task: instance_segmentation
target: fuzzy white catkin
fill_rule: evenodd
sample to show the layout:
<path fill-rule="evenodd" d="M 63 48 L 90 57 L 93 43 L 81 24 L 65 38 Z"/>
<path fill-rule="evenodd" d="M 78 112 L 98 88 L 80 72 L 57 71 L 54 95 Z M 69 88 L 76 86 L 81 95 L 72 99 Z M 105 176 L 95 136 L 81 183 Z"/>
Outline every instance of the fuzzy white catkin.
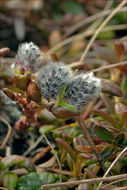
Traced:
<path fill-rule="evenodd" d="M 68 83 L 66 87 L 65 93 L 64 93 L 63 97 L 64 101 L 65 101 L 70 104 L 74 105 L 79 109 L 77 110 L 82 111 L 86 105 L 96 97 L 98 97 L 100 93 L 101 89 L 101 80 L 95 77 L 94 77 L 93 73 L 84 74 L 81 74 L 71 79 Z"/>
<path fill-rule="evenodd" d="M 29 43 L 25 42 L 27 43 L 23 43 L 19 45 L 17 54 L 16 55 L 15 63 L 15 67 L 19 66 L 20 68 L 24 68 L 26 70 L 30 71 L 34 73 L 39 69 L 39 57 L 40 57 L 42 53 L 40 49 L 32 42 Z"/>
<path fill-rule="evenodd" d="M 70 67 L 61 62 L 55 62 L 49 61 L 46 65 L 41 68 L 41 70 L 37 73 L 36 78 L 37 78 L 37 82 L 41 90 L 43 97 L 48 100 L 53 99 L 51 100 L 56 100 L 61 91 L 65 84 L 66 84 L 71 80 L 73 72 L 72 71 Z"/>

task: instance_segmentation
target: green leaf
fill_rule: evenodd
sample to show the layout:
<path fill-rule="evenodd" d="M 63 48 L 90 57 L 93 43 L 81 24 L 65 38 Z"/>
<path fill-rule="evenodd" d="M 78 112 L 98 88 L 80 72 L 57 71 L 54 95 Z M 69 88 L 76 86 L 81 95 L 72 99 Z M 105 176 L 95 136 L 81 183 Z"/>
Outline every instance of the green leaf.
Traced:
<path fill-rule="evenodd" d="M 127 157 L 123 158 L 120 160 L 121 167 L 122 166 L 123 167 L 127 167 Z"/>
<path fill-rule="evenodd" d="M 63 99 L 63 95 L 66 89 L 66 85 L 64 85 L 60 92 L 58 99 L 58 105 L 60 105 L 60 103 L 61 103 Z"/>
<path fill-rule="evenodd" d="M 98 34 L 98 39 L 106 40 L 107 39 L 111 39 L 115 37 L 115 32 L 111 30 L 109 31 L 100 32 L 99 36 Z"/>
<path fill-rule="evenodd" d="M 4 157 L 0 162 L 0 171 L 4 171 L 6 169 L 16 165 L 20 166 L 24 168 L 28 171 L 30 172 L 31 171 L 35 171 L 35 167 L 31 160 L 28 159 L 22 156 L 16 155 L 10 155 L 12 156 Z"/>
<path fill-rule="evenodd" d="M 68 104 L 63 101 L 62 100 L 59 104 L 59 105 L 64 107 L 68 109 L 69 111 L 76 112 L 77 110 L 76 106 L 69 104 Z"/>
<path fill-rule="evenodd" d="M 118 121 L 113 118 L 113 117 L 106 113 L 102 111 L 98 110 L 94 110 L 93 112 L 97 115 L 100 116 L 105 120 L 112 124 L 112 126 L 120 130 L 122 130 L 122 126 L 118 123 Z"/>
<path fill-rule="evenodd" d="M 101 153 L 102 157 L 105 158 L 109 157 L 112 153 L 114 151 L 112 147 L 110 146 L 108 146 L 102 150 Z"/>
<path fill-rule="evenodd" d="M 111 132 L 104 128 L 99 126 L 96 126 L 94 129 L 94 131 L 98 137 L 111 144 L 113 140 L 113 134 L 112 136 Z"/>
<path fill-rule="evenodd" d="M 116 145 L 120 145 L 124 142 L 125 136 L 122 132 L 121 134 L 119 134 L 115 137 L 114 144 Z"/>
<path fill-rule="evenodd" d="M 18 176 L 14 173 L 10 172 L 7 172 L 3 174 L 2 179 L 3 186 L 9 188 L 11 190 L 15 190 L 15 189 L 17 185 L 18 180 Z"/>
<path fill-rule="evenodd" d="M 45 133 L 46 134 L 50 133 L 52 129 L 56 128 L 56 126 L 54 125 L 44 125 L 39 128 L 39 132 L 42 134 Z"/>
<path fill-rule="evenodd" d="M 7 168 L 9 168 L 13 166 L 18 164 L 19 165 L 20 165 L 26 161 L 24 157 L 16 155 L 13 155 L 6 157 L 1 160 L 0 163 L 0 171 L 2 171 L 6 169 Z"/>
<path fill-rule="evenodd" d="M 123 76 L 121 87 L 121 88 L 126 95 L 127 92 L 127 77 Z"/>
<path fill-rule="evenodd" d="M 53 174 L 49 172 L 33 172 L 29 174 L 27 174 L 19 178 L 18 183 L 16 190 L 41 190 L 41 186 L 45 184 L 56 183 L 58 181 L 59 177 L 59 175 L 57 174 Z M 49 188 L 49 190 L 58 190 L 58 188 Z M 68 179 L 64 177 L 63 180 L 67 180 Z M 68 188 L 63 188 L 66 189 Z"/>

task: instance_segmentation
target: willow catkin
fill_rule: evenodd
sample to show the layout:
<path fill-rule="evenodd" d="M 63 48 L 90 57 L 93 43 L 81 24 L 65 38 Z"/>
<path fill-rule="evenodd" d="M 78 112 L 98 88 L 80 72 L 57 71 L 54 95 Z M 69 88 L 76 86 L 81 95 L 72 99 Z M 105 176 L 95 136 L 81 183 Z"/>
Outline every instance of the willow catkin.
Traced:
<path fill-rule="evenodd" d="M 44 98 L 50 100 L 48 99 L 56 100 L 61 91 L 64 86 L 65 85 L 71 80 L 73 73 L 70 67 L 61 62 L 55 62 L 49 61 L 46 65 L 42 67 L 40 71 L 38 72 L 37 77 L 37 82 L 41 90 L 42 94 L 42 95 Z"/>
<path fill-rule="evenodd" d="M 85 106 L 86 105 L 96 97 L 98 97 L 100 93 L 101 89 L 101 80 L 95 77 L 94 77 L 93 73 L 88 73 L 84 74 L 81 74 L 77 76 L 72 78 L 68 83 L 66 87 L 66 88 L 65 92 L 63 96 L 63 100 L 64 100 L 68 103 L 72 105 L 75 105 L 79 111 L 82 111 Z"/>
<path fill-rule="evenodd" d="M 39 59 L 42 53 L 40 49 L 32 42 L 29 43 L 25 42 L 27 43 L 23 43 L 19 45 L 15 60 L 15 67 L 18 67 L 23 68 L 28 71 L 32 71 L 30 72 L 35 73 L 39 68 Z"/>

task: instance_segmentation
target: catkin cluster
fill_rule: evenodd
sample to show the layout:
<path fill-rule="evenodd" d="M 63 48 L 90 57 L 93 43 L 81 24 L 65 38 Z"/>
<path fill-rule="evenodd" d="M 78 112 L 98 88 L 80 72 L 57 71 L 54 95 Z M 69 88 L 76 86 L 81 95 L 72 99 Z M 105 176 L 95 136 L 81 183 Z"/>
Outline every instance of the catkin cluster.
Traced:
<path fill-rule="evenodd" d="M 63 95 L 63 99 L 66 103 L 71 104 L 76 106 L 79 111 L 83 110 L 84 106 L 90 102 L 94 98 L 98 96 L 101 90 L 101 82 L 99 78 L 94 77 L 93 73 L 87 73 L 76 76 L 69 66 L 61 62 L 54 62 L 50 60 L 45 66 L 41 67 L 41 69 L 38 68 L 39 62 L 39 58 L 41 54 L 41 52 L 39 48 L 31 42 L 29 43 L 24 43 L 19 46 L 18 52 L 16 56 L 16 64 L 19 64 L 24 66 L 26 70 L 30 70 L 32 72 L 36 73 L 35 75 L 43 97 L 49 101 L 52 100 L 55 102 L 64 86 L 67 86 Z"/>
<path fill-rule="evenodd" d="M 73 72 L 70 68 L 70 67 L 66 65 L 61 62 L 48 62 L 46 66 L 42 67 L 42 68 L 37 75 L 37 81 L 41 90 L 42 94 L 42 96 L 48 100 L 56 100 L 65 84 L 67 86 L 63 95 L 63 100 L 67 103 L 73 105 L 75 105 L 80 112 L 82 111 L 86 104 L 87 104 L 96 97 L 98 96 L 101 90 L 101 83 L 99 78 L 94 77 L 93 73 L 85 74 L 81 74 L 77 76 L 75 76 Z"/>
<path fill-rule="evenodd" d="M 25 69 L 25 70 L 32 71 L 30 72 L 35 73 L 37 70 L 39 66 L 39 58 L 41 55 L 41 50 L 32 42 L 28 43 L 23 43 L 19 45 L 17 55 L 16 53 L 15 66 L 18 66 Z"/>
<path fill-rule="evenodd" d="M 61 62 L 55 62 L 50 61 L 44 66 L 43 66 L 37 75 L 37 81 L 40 87 L 43 97 L 49 100 L 52 99 L 52 100 L 56 100 L 58 96 L 64 85 L 65 85 L 71 80 L 72 76 L 72 71 L 69 66 L 66 65 Z"/>

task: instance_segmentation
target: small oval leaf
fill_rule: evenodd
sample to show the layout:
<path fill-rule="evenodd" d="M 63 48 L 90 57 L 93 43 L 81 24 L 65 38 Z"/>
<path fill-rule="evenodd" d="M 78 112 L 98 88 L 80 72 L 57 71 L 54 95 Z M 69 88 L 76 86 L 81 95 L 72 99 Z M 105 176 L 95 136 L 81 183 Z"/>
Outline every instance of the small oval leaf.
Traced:
<path fill-rule="evenodd" d="M 111 132 L 104 128 L 99 126 L 96 126 L 94 129 L 94 131 L 98 137 L 111 144 L 113 140 L 114 137 L 113 136 Z"/>
<path fill-rule="evenodd" d="M 101 153 L 102 157 L 105 158 L 109 157 L 112 153 L 114 151 L 112 147 L 110 146 L 108 146 L 102 150 Z"/>

